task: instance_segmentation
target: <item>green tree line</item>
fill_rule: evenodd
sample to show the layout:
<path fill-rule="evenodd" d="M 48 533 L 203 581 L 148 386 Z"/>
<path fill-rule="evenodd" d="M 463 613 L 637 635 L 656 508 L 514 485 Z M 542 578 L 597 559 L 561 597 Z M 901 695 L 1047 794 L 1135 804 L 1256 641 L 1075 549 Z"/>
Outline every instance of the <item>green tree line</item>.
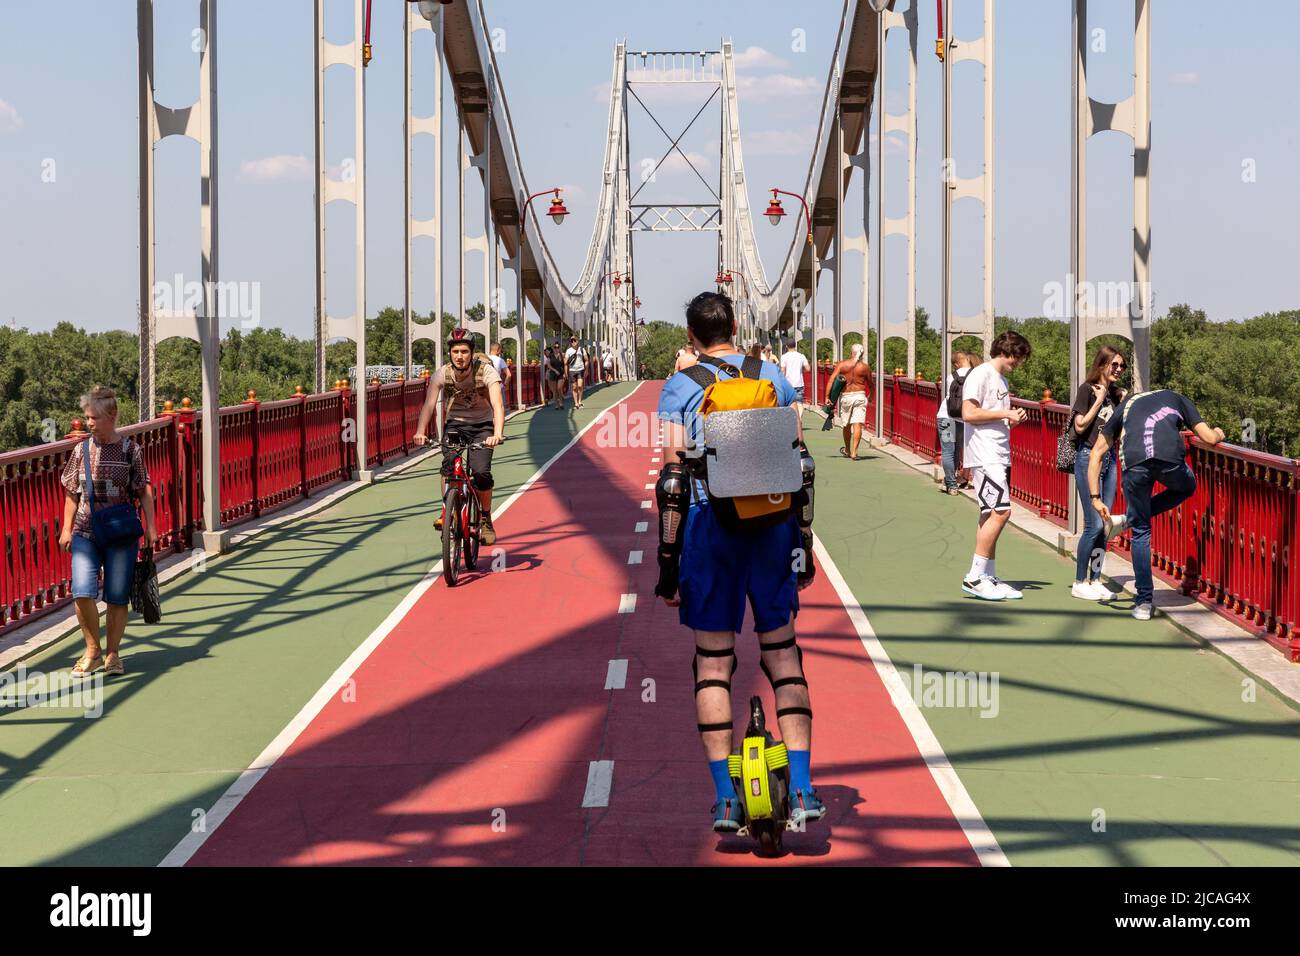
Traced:
<path fill-rule="evenodd" d="M 1204 312 L 1181 303 L 1153 322 L 1151 340 L 1151 386 L 1172 388 L 1190 397 L 1208 421 L 1224 428 L 1230 442 L 1300 459 L 1300 310 L 1268 313 L 1240 321 L 1211 322 Z M 1013 394 L 1036 401 L 1049 388 L 1055 400 L 1069 404 L 1069 323 L 1038 317 L 1019 319 L 996 316 L 995 333 L 1012 328 L 1028 338 L 1033 348 L 1031 357 L 1009 377 Z M 641 358 L 649 378 L 662 378 L 671 373 L 676 352 L 687 341 L 683 326 L 657 320 L 642 328 Z M 941 337 L 925 310 L 918 307 L 915 314 L 916 374 L 932 382 L 939 379 Z M 885 341 L 885 371 L 907 367 L 906 341 L 892 336 Z M 1103 344 L 1110 344 L 1130 356 L 1132 347 L 1120 336 L 1102 336 L 1088 343 L 1090 356 Z M 954 347 L 983 354 L 982 341 L 974 336 L 958 338 Z M 831 362 L 833 339 L 818 340 L 818 361 Z M 843 353 L 863 339 L 859 332 L 843 335 Z M 875 332 L 868 333 L 866 359 L 873 363 L 876 352 Z M 806 337 L 797 346 L 807 359 L 810 349 Z"/>

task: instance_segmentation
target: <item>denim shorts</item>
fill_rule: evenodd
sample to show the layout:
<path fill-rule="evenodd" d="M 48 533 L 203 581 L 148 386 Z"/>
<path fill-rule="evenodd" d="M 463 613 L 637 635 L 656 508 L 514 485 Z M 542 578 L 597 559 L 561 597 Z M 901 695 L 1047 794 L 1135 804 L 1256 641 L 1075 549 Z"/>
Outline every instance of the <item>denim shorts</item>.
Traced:
<path fill-rule="evenodd" d="M 795 518 L 774 527 L 750 533 L 730 531 L 719 523 L 707 501 L 691 507 L 685 523 L 683 549 L 680 560 L 680 623 L 695 630 L 741 632 L 747 602 L 752 610 L 756 633 L 766 633 L 785 626 L 799 609 L 796 575 L 793 565 L 794 550 L 801 547 L 801 537 Z"/>
<path fill-rule="evenodd" d="M 71 544 L 72 594 L 74 598 L 99 599 L 99 574 L 103 568 L 103 599 L 107 604 L 126 606 L 129 602 L 138 545 L 133 542 L 106 548 L 99 546 L 94 540 L 74 533 Z"/>

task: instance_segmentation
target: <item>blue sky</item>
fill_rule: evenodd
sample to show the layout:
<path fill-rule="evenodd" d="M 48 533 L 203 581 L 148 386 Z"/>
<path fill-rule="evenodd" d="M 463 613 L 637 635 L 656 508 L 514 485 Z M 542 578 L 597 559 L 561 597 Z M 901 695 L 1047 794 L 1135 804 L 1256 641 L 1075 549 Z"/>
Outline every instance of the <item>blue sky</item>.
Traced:
<path fill-rule="evenodd" d="M 1184 300 L 1223 320 L 1300 305 L 1296 270 L 1300 192 L 1294 181 L 1300 135 L 1295 105 L 1300 65 L 1288 43 L 1300 28 L 1300 7 L 1286 0 L 1247 0 L 1228 7 L 1214 0 L 1156 1 L 1153 12 L 1153 275 L 1156 312 Z M 90 329 L 135 328 L 137 256 L 135 3 L 124 0 L 74 6 L 39 0 L 0 0 L 0 321 L 42 330 L 64 319 Z M 531 0 L 486 0 L 489 23 L 504 30 L 499 58 L 529 184 L 535 190 L 564 183 L 572 215 L 562 227 L 547 226 L 549 242 L 567 276 L 579 270 L 592 225 L 614 42 L 625 37 L 631 49 L 716 49 L 725 36 L 740 50 L 741 116 L 752 204 L 762 208 L 765 186 L 801 189 L 841 5 L 837 0 L 793 4 L 764 0 L 536 3 Z M 219 0 L 221 252 L 222 279 L 260 282 L 263 323 L 309 336 L 313 299 L 312 0 Z M 1068 235 L 1070 48 L 1068 0 L 998 0 L 996 28 L 996 302 L 999 313 L 1041 314 L 1044 284 L 1065 278 Z M 368 71 L 368 311 L 401 303 L 401 3 L 375 0 L 375 59 Z M 918 46 L 918 303 L 935 312 L 939 302 L 941 71 L 933 54 L 934 4 L 921 0 Z M 1131 275 L 1129 142 L 1115 133 L 1094 139 L 1089 155 L 1090 279 L 1127 280 Z M 712 236 L 640 235 L 636 241 L 637 282 L 646 317 L 680 321 L 682 302 L 711 283 L 715 254 Z M 158 147 L 157 275 L 198 277 L 197 147 L 173 138 Z M 156 0 L 157 83 L 160 102 L 180 107 L 197 96 L 197 56 L 190 50 L 198 0 Z M 1092 94 L 1102 100 L 1128 95 L 1133 0 L 1091 0 L 1092 25 L 1107 30 L 1107 51 L 1092 58 Z M 981 263 L 979 207 L 963 202 L 956 212 L 955 308 L 959 314 L 977 310 Z M 977 65 L 958 67 L 956 154 L 959 176 L 977 172 L 982 102 Z M 351 206 L 329 208 L 329 297 L 334 315 L 352 312 Z M 327 163 L 353 156 L 350 72 L 335 67 L 327 79 Z M 681 165 L 662 169 L 641 199 L 698 198 L 704 187 Z M 631 109 L 633 166 L 660 157 L 668 142 L 635 104 Z M 682 143 L 716 179 L 716 102 Z M 660 121 L 675 133 L 708 95 L 703 89 L 650 100 Z M 432 214 L 432 144 L 422 136 L 415 152 L 417 216 Z M 758 223 L 764 262 L 775 273 L 790 241 L 791 221 L 778 228 Z M 431 241 L 418 240 L 415 308 L 432 308 Z M 350 37 L 351 0 L 328 0 L 326 33 L 337 42 Z M 957 0 L 954 27 L 959 38 L 980 34 L 983 3 Z M 860 261 L 846 265 L 846 323 L 861 322 Z M 885 199 L 892 215 L 905 203 L 900 150 L 888 143 L 893 183 Z M 456 227 L 454 144 L 446 137 L 444 213 Z M 445 309 L 456 307 L 454 235 L 447 229 Z M 902 245 L 891 239 L 887 261 L 892 292 L 902 293 Z M 481 191 L 468 188 L 470 232 L 478 232 Z M 901 107 L 905 74 L 900 69 L 886 90 L 892 106 Z M 417 111 L 428 112 L 432 83 L 423 75 L 416 87 Z M 481 260 L 471 256 L 466 287 L 481 289 Z M 855 183 L 846 205 L 860 218 L 861 186 Z M 890 49 L 900 67 L 905 43 L 896 35 Z M 794 30 L 805 32 L 806 51 L 791 49 Z M 1255 181 L 1242 182 L 1246 160 L 1254 161 Z"/>

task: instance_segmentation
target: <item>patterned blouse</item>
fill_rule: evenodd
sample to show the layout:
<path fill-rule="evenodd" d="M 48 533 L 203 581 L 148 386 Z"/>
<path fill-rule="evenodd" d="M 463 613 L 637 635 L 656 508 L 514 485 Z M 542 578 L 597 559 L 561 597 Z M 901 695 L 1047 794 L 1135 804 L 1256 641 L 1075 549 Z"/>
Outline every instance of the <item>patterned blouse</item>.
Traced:
<path fill-rule="evenodd" d="M 109 506 L 138 500 L 150 479 L 139 444 L 126 437 L 104 445 L 92 437 L 89 441 L 91 449 L 91 469 L 95 506 L 98 511 Z M 85 472 L 83 464 L 83 451 L 88 443 L 81 441 L 73 449 L 61 473 L 61 483 L 69 495 L 78 499 L 73 526 L 73 533 L 89 539 L 93 538 L 87 498 L 84 494 Z"/>

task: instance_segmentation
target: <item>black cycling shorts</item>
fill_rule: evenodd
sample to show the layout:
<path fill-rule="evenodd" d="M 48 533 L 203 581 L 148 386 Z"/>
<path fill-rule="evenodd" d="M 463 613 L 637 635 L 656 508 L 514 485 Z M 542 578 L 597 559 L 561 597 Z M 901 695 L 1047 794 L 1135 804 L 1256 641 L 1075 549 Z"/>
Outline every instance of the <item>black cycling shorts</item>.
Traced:
<path fill-rule="evenodd" d="M 471 423 L 460 422 L 453 419 L 446 423 L 442 440 L 443 458 L 440 472 L 444 478 L 449 476 L 454 457 L 448 450 L 448 444 L 470 444 L 483 441 L 494 434 L 493 422 Z M 472 448 L 465 454 L 469 467 L 476 477 L 475 486 L 486 490 L 492 487 L 491 467 L 494 448 Z"/>

